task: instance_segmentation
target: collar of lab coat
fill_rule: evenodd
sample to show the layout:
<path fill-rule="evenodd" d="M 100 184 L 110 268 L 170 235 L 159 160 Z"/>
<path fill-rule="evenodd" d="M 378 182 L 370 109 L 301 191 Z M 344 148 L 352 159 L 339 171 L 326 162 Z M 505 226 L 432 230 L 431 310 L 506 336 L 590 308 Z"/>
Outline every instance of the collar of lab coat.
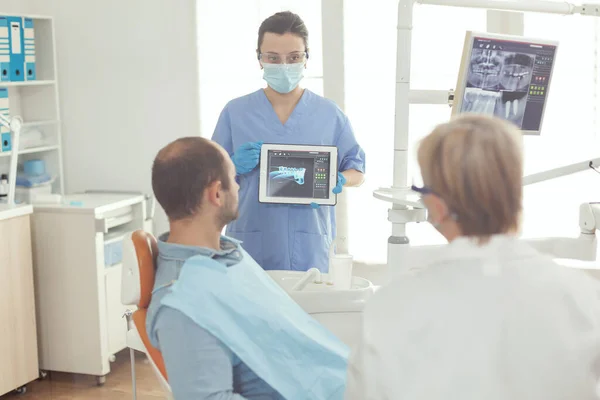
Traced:
<path fill-rule="evenodd" d="M 430 262 L 426 263 L 429 266 L 455 264 L 459 267 L 461 263 L 467 263 L 471 264 L 474 261 L 480 261 L 482 268 L 486 274 L 493 275 L 499 273 L 502 264 L 507 261 L 518 260 L 528 260 L 528 259 L 544 257 L 529 245 L 515 236 L 509 235 L 493 235 L 488 242 L 480 245 L 475 238 L 463 237 L 456 239 L 451 243 L 445 246 L 438 246 L 436 250 L 431 252 Z M 547 260 L 551 260 L 549 256 Z"/>
<path fill-rule="evenodd" d="M 524 261 L 535 259 L 542 262 L 552 262 L 552 258 L 540 253 L 528 244 L 517 237 L 512 235 L 493 235 L 487 243 L 480 245 L 475 238 L 461 237 L 446 245 L 423 246 L 409 247 L 401 263 L 406 267 L 391 271 L 392 280 L 418 274 L 432 267 L 453 268 L 475 263 L 481 266 L 486 275 L 498 275 L 502 264 L 515 260 Z"/>
<path fill-rule="evenodd" d="M 458 258 L 462 259 L 469 258 L 483 258 L 487 259 L 493 257 L 500 259 L 505 259 L 526 258 L 538 256 L 540 254 L 529 245 L 515 236 L 509 235 L 493 235 L 487 243 L 479 244 L 477 238 L 465 237 L 457 238 L 446 247 L 447 253 L 445 259 L 452 258 Z"/>

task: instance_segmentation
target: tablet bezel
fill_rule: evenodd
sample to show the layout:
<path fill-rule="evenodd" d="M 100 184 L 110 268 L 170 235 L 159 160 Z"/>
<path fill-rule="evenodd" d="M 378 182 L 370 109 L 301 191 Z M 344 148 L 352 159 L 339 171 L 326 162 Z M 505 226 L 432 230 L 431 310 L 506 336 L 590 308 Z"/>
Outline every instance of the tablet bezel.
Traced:
<path fill-rule="evenodd" d="M 288 204 L 309 205 L 313 203 L 324 206 L 335 206 L 337 203 L 337 195 L 331 191 L 337 186 L 338 162 L 338 150 L 336 146 L 314 145 L 300 145 L 278 144 L 265 144 L 262 145 L 259 169 L 259 202 L 273 204 Z M 330 154 L 329 177 L 329 199 L 324 199 L 305 198 L 275 197 L 267 196 L 268 156 L 269 151 L 280 151 L 310 151 L 327 152 Z"/>

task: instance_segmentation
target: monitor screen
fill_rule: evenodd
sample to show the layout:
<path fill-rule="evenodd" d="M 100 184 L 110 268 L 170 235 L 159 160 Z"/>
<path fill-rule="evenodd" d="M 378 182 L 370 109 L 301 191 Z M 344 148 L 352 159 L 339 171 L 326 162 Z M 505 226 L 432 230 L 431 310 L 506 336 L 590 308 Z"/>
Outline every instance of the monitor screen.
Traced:
<path fill-rule="evenodd" d="M 268 150 L 268 156 L 267 167 L 268 171 L 267 188 L 267 196 L 272 197 L 327 199 L 329 198 L 330 152 L 308 151 L 278 151 Z"/>
<path fill-rule="evenodd" d="M 535 40 L 510 36 L 467 32 L 461 67 L 453 107 L 453 114 L 470 112 L 493 115 L 512 122 L 526 134 L 540 134 L 558 45 L 556 42 Z"/>

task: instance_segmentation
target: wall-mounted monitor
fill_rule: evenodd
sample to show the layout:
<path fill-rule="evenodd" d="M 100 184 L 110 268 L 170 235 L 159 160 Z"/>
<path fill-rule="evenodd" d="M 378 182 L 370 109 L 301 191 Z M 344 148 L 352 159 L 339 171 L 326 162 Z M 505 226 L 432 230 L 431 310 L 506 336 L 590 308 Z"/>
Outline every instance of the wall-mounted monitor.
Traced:
<path fill-rule="evenodd" d="M 526 134 L 540 135 L 555 63 L 558 42 L 514 36 L 474 32 L 468 31 L 466 36 L 457 87 L 455 93 L 452 114 L 467 113 L 477 113 L 494 115 L 514 123 Z"/>

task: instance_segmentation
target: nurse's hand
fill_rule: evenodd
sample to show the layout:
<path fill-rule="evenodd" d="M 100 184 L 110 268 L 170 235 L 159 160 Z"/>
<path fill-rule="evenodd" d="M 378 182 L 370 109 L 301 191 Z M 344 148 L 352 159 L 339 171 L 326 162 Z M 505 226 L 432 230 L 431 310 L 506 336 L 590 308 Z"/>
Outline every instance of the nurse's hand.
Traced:
<path fill-rule="evenodd" d="M 258 142 L 249 142 L 241 145 L 237 150 L 232 157 L 232 160 L 235 166 L 237 174 L 245 174 L 251 172 L 258 165 L 260 157 L 261 149 L 263 142 L 262 141 Z"/>
<path fill-rule="evenodd" d="M 345 183 L 346 183 L 346 179 L 342 173 L 338 172 L 338 178 L 336 187 L 333 188 L 332 191 L 336 195 L 342 192 L 342 188 Z M 320 208 L 319 204 L 313 202 L 310 204 L 311 208 L 316 209 Z"/>
<path fill-rule="evenodd" d="M 333 189 L 332 191 L 334 194 L 338 194 L 342 192 L 342 189 L 343 187 L 346 183 L 346 179 L 342 173 L 338 171 L 338 175 L 337 184 Z"/>

